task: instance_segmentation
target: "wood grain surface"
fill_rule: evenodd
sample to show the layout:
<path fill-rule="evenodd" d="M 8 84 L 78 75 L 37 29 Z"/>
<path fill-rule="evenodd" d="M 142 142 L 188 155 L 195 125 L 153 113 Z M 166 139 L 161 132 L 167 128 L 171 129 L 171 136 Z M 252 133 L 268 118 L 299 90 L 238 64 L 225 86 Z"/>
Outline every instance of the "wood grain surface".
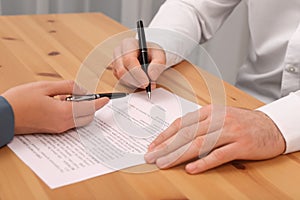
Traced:
<path fill-rule="evenodd" d="M 296 153 L 280 156 L 274 159 L 263 161 L 237 161 L 226 164 L 198 175 L 189 175 L 185 173 L 183 164 L 168 170 L 158 170 L 151 166 L 146 165 L 101 176 L 67 186 L 52 190 L 38 178 L 8 147 L 0 148 L 0 199 L 6 200 L 27 199 L 33 200 L 48 199 L 153 199 L 240 199 L 300 199 L 300 192 L 298 184 L 300 183 L 300 154 Z M 112 61 L 112 50 L 123 38 L 135 34 L 118 23 L 99 13 L 87 13 L 85 14 L 70 14 L 19 16 L 0 16 L 0 93 L 14 86 L 32 81 L 73 79 L 91 90 L 100 92 L 113 91 L 127 91 L 131 89 L 121 86 L 113 75 L 109 66 Z M 199 104 L 204 105 L 214 102 L 220 102 L 232 106 L 254 109 L 262 105 L 261 102 L 189 63 L 184 62 L 165 72 L 158 82 L 160 86 Z M 151 172 L 145 173 L 134 173 L 142 170 Z"/>

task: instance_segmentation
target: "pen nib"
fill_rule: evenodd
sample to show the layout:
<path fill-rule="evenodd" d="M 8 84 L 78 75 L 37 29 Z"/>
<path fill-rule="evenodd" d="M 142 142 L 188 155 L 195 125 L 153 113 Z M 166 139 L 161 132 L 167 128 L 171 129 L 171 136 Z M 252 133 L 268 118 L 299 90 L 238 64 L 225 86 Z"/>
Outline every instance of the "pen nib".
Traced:
<path fill-rule="evenodd" d="M 148 95 L 148 99 L 151 99 L 151 92 L 147 92 Z"/>

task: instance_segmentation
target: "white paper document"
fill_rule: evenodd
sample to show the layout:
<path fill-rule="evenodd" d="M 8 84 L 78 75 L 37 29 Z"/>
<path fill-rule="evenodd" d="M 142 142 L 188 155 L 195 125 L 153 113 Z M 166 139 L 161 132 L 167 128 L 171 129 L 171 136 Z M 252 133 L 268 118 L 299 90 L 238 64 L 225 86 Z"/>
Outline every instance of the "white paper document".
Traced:
<path fill-rule="evenodd" d="M 111 100 L 106 106 L 96 112 L 94 121 L 87 126 L 69 131 L 63 134 L 54 135 L 48 134 L 41 134 L 18 136 L 8 145 L 16 154 L 22 160 L 52 189 L 69 184 L 129 167 L 146 163 L 143 158 L 149 144 L 156 136 L 170 125 L 175 119 L 199 108 L 200 106 L 177 96 L 163 89 L 159 88 L 152 92 L 152 99 L 148 100 L 146 92 L 135 93 L 123 98 Z"/>

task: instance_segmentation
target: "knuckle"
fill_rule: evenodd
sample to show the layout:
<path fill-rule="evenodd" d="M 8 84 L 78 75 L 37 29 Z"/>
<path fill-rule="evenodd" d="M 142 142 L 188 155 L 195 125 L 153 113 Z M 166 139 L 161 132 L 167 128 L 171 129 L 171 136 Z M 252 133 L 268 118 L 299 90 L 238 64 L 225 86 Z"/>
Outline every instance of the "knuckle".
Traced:
<path fill-rule="evenodd" d="M 116 61 L 115 60 L 113 61 L 108 65 L 108 69 L 112 69 L 114 71 L 116 65 Z"/>
<path fill-rule="evenodd" d="M 172 125 L 176 131 L 179 131 L 181 127 L 182 122 L 182 118 L 177 118 L 173 123 Z"/>
<path fill-rule="evenodd" d="M 224 160 L 225 155 L 226 157 L 225 151 L 221 148 L 218 149 L 212 153 L 212 154 L 214 158 L 214 160 L 218 161 L 219 160 Z"/>
<path fill-rule="evenodd" d="M 138 66 L 135 66 L 135 62 L 136 58 L 134 56 L 128 55 L 123 57 L 123 61 L 125 65 L 126 68 L 133 68 Z"/>
<path fill-rule="evenodd" d="M 202 158 L 200 161 L 202 161 L 197 163 L 197 168 L 199 169 L 203 168 L 201 169 L 205 170 L 209 168 L 209 163 L 207 159 L 207 157 Z"/>
<path fill-rule="evenodd" d="M 113 75 L 118 78 L 119 78 L 118 75 L 117 71 L 113 66 Z"/>
<path fill-rule="evenodd" d="M 198 137 L 194 139 L 193 143 L 193 147 L 196 149 L 200 149 L 203 143 L 203 138 L 202 137 Z"/>
<path fill-rule="evenodd" d="M 167 137 L 163 134 L 161 134 L 158 136 L 156 141 L 160 142 L 158 141 L 164 141 L 166 138 Z"/>
<path fill-rule="evenodd" d="M 209 119 L 211 115 L 212 110 L 212 106 L 211 104 L 209 105 L 204 106 L 198 110 L 200 118 L 201 120 L 202 118 L 202 120 L 207 118 Z"/>
<path fill-rule="evenodd" d="M 178 132 L 178 136 L 181 140 L 186 142 L 191 141 L 194 137 L 194 132 L 188 128 L 184 128 L 182 129 Z"/>
<path fill-rule="evenodd" d="M 225 122 L 229 123 L 233 120 L 233 116 L 232 116 L 231 112 L 228 112 L 228 110 L 225 114 Z"/>
<path fill-rule="evenodd" d="M 170 145 L 166 144 L 167 143 L 163 143 L 160 145 L 160 149 L 162 149 L 162 151 L 165 155 L 166 154 L 170 153 Z"/>
<path fill-rule="evenodd" d="M 235 113 L 235 110 L 231 109 L 233 108 L 230 108 L 226 109 L 224 113 L 225 115 L 225 122 L 228 121 L 226 122 L 232 123 L 232 122 L 237 120 Z"/>
<path fill-rule="evenodd" d="M 119 79 L 121 79 L 124 74 L 125 74 L 125 70 L 120 68 L 119 69 L 115 69 L 113 73 L 114 73 L 115 76 Z"/>

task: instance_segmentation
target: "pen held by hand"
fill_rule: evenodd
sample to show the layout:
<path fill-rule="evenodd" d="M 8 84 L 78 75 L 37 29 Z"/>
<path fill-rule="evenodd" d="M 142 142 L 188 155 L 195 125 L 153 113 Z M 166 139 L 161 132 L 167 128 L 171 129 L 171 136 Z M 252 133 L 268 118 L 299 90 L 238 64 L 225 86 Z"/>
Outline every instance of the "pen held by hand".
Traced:
<path fill-rule="evenodd" d="M 88 101 L 98 99 L 104 97 L 108 97 L 109 99 L 113 99 L 125 97 L 130 94 L 128 93 L 123 93 L 119 92 L 121 93 L 103 93 L 95 94 L 79 95 L 73 95 L 65 98 L 67 99 L 64 100 L 69 101 L 73 101 L 77 102 L 82 101 Z"/>
<path fill-rule="evenodd" d="M 150 79 L 148 75 L 148 64 L 149 66 L 148 58 L 148 54 L 147 50 L 146 39 L 143 24 L 142 20 L 139 20 L 137 23 L 137 28 L 139 43 L 139 49 L 140 53 L 139 57 L 139 61 L 144 72 L 146 73 L 149 80 L 149 84 L 146 88 L 146 91 L 148 95 L 148 98 L 151 99 L 151 83 Z"/>

